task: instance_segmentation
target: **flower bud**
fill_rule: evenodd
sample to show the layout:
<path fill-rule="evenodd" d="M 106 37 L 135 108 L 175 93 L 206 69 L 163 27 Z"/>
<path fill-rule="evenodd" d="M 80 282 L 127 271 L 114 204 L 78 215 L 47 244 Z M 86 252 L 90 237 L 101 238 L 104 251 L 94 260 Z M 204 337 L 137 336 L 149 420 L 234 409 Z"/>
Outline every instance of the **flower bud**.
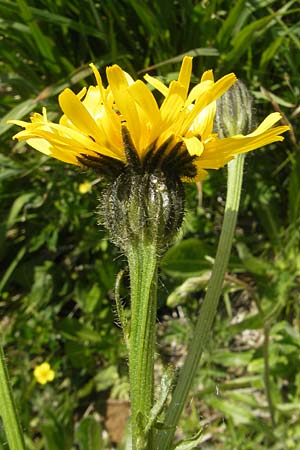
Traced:
<path fill-rule="evenodd" d="M 244 83 L 239 80 L 218 99 L 215 117 L 214 127 L 220 138 L 223 138 L 241 134 L 246 135 L 252 132 L 255 127 L 255 120 L 253 110 L 253 98 Z"/>
<path fill-rule="evenodd" d="M 149 242 L 156 242 L 157 248 L 160 255 L 169 246 L 182 223 L 184 208 L 184 192 L 182 184 L 179 178 L 168 178 L 162 171 L 157 170 L 152 173 L 147 172 L 141 173 L 133 172 L 129 167 L 102 191 L 99 210 L 101 224 L 109 231 L 111 240 L 126 253 L 130 245 L 142 239 Z"/>

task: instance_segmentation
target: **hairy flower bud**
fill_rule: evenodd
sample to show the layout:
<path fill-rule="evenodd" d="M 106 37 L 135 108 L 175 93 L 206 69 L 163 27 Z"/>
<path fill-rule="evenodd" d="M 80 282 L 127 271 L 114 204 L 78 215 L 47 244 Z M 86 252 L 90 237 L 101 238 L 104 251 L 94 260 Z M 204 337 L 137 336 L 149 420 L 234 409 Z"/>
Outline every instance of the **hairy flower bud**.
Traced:
<path fill-rule="evenodd" d="M 241 134 L 246 135 L 252 132 L 255 126 L 255 120 L 253 112 L 253 100 L 252 96 L 244 83 L 239 80 L 217 100 L 217 105 L 214 126 L 215 130 L 217 131 L 220 138 L 223 138 Z"/>
<path fill-rule="evenodd" d="M 137 174 L 129 170 L 125 171 L 120 175 L 102 191 L 99 210 L 101 222 L 109 232 L 111 240 L 126 253 L 128 246 L 141 239 L 151 242 L 156 242 L 158 252 L 161 253 L 169 246 L 182 223 L 184 208 L 184 192 L 182 184 L 179 178 L 169 179 L 161 170 L 150 173 Z"/>

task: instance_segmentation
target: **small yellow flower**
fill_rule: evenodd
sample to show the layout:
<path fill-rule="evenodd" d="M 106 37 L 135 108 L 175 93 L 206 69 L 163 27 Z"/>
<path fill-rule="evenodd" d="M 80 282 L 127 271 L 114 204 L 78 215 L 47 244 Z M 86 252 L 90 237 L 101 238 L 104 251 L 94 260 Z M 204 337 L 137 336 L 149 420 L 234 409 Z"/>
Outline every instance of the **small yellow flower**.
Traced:
<path fill-rule="evenodd" d="M 34 368 L 34 376 L 39 384 L 46 384 L 47 382 L 51 382 L 55 378 L 55 374 L 54 370 L 52 370 L 49 363 L 45 362 Z"/>
<path fill-rule="evenodd" d="M 152 172 L 157 168 L 169 173 L 173 173 L 184 181 L 193 181 L 203 179 L 206 174 L 206 169 L 218 169 L 234 158 L 235 154 L 248 152 L 273 142 L 283 140 L 281 134 L 290 128 L 286 126 L 273 127 L 281 118 L 279 113 L 270 114 L 254 131 L 247 135 L 237 135 L 222 139 L 212 131 L 216 109 L 216 100 L 235 83 L 236 77 L 232 72 L 215 82 L 211 69 L 205 72 L 197 85 L 189 91 L 192 68 L 192 57 L 186 56 L 183 60 L 178 78 L 167 86 L 154 77 L 146 75 L 145 80 L 162 94 L 164 100 L 159 105 L 147 84 L 140 80 L 135 81 L 116 64 L 106 69 L 108 87 L 104 87 L 99 73 L 95 66 L 91 65 L 98 85 L 82 89 L 77 95 L 67 88 L 59 96 L 59 103 L 63 113 L 58 124 L 48 120 L 45 107 L 42 114 L 33 113 L 30 123 L 17 120 L 9 121 L 25 128 L 14 136 L 20 141 L 24 140 L 34 148 L 43 153 L 65 162 L 91 168 L 104 177 L 112 174 L 129 164 L 128 146 L 134 149 L 143 170 Z"/>
<path fill-rule="evenodd" d="M 92 188 L 92 184 L 88 181 L 86 181 L 80 184 L 79 185 L 78 189 L 80 193 L 81 194 L 85 194 L 89 192 L 91 192 Z"/>

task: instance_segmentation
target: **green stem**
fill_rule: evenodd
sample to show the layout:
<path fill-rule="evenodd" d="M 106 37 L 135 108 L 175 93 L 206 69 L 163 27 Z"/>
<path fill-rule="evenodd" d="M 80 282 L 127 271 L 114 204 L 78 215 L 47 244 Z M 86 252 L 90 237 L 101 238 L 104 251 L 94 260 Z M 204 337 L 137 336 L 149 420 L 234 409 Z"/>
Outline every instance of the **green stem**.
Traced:
<path fill-rule="evenodd" d="M 271 380 L 269 360 L 269 343 L 270 325 L 267 321 L 264 325 L 264 341 L 263 345 L 264 365 L 264 379 L 265 391 L 269 408 L 272 425 L 275 430 L 275 426 L 276 428 L 275 413 L 272 397 Z"/>
<path fill-rule="evenodd" d="M 156 312 L 157 268 L 157 249 L 155 243 L 147 242 L 141 235 L 141 239 L 133 244 L 127 254 L 130 274 L 131 296 L 131 319 L 129 365 L 131 408 L 132 446 L 132 450 L 151 450 L 153 447 L 153 432 L 145 433 L 145 427 L 150 415 L 150 412 L 153 405 L 154 391 L 154 357 L 155 335 Z"/>
<path fill-rule="evenodd" d="M 264 384 L 265 392 L 269 409 L 271 420 L 274 430 L 276 426 L 275 414 L 275 410 L 272 397 L 272 391 L 271 380 L 269 354 L 270 332 L 271 323 L 273 318 L 276 317 L 277 307 L 272 309 L 270 313 L 266 314 L 263 308 L 262 308 L 260 299 L 255 295 L 253 295 L 260 317 L 262 317 L 264 322 L 264 328 L 263 326 L 264 334 L 263 350 L 264 366 Z"/>
<path fill-rule="evenodd" d="M 187 357 L 179 375 L 178 381 L 175 388 L 170 405 L 167 411 L 163 429 L 159 432 L 156 449 L 159 450 L 170 450 L 176 427 L 183 409 L 200 361 L 201 356 L 207 342 L 209 335 L 215 316 L 222 289 L 224 277 L 232 246 L 232 244 L 239 206 L 243 174 L 244 155 L 238 155 L 228 166 L 228 172 L 227 193 L 224 219 L 213 270 L 204 301 L 200 311 Z"/>
<path fill-rule="evenodd" d="M 24 438 L 22 432 L 20 424 L 18 418 L 10 384 L 8 372 L 5 361 L 4 351 L 3 353 L 2 345 L 0 345 L 0 415 L 2 419 L 5 432 L 8 444 L 10 450 L 25 450 Z"/>

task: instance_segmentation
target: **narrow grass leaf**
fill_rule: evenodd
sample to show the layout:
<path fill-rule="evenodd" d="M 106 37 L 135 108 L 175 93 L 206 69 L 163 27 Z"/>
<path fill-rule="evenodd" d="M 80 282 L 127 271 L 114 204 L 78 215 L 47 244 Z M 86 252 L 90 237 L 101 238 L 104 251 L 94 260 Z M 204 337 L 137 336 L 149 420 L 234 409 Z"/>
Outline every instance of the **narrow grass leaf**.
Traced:
<path fill-rule="evenodd" d="M 43 57 L 55 63 L 55 58 L 50 45 L 49 39 L 44 35 L 36 21 L 28 5 L 25 0 L 17 0 L 17 2 L 23 17 L 30 29 L 36 45 L 40 52 Z"/>
<path fill-rule="evenodd" d="M 22 119 L 23 117 L 34 109 L 37 103 L 38 102 L 34 99 L 27 99 L 19 104 L 8 112 L 6 115 L 1 118 L 0 123 L 0 135 L 7 131 L 9 129 L 13 126 L 15 125 L 12 124 L 8 124 L 7 121 L 11 119 Z"/>

